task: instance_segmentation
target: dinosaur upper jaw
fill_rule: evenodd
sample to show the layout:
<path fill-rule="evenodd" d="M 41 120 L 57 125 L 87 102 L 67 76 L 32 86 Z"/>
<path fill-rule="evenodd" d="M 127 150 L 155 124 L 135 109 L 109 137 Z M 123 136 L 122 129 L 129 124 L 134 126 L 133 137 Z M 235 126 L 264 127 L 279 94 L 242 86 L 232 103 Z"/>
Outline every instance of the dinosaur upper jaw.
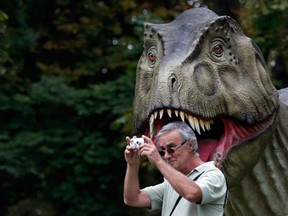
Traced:
<path fill-rule="evenodd" d="M 170 122 L 175 121 L 181 121 L 185 122 L 190 125 L 193 130 L 194 130 L 198 140 L 198 146 L 201 159 L 204 161 L 215 160 L 216 155 L 221 155 L 224 160 L 229 150 L 235 146 L 239 145 L 244 142 L 255 137 L 265 131 L 273 122 L 273 117 L 270 118 L 260 123 L 251 125 L 245 124 L 231 118 L 224 116 L 222 116 L 212 119 L 196 117 L 189 113 L 181 110 L 171 109 L 159 109 L 161 110 L 156 110 L 150 113 L 149 118 L 149 125 L 147 120 L 142 124 L 142 128 L 146 131 L 137 131 L 143 133 L 155 140 L 155 136 L 162 127 L 164 125 Z"/>

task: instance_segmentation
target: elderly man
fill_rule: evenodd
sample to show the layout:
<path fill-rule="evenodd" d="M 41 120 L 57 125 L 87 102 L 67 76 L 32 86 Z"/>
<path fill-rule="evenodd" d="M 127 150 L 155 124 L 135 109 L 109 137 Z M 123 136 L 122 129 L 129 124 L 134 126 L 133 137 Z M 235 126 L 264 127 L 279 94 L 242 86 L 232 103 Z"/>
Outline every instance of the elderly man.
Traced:
<path fill-rule="evenodd" d="M 182 122 L 175 122 L 165 125 L 158 133 L 155 140 L 156 146 L 149 137 L 143 135 L 145 143 L 141 144 L 139 148 L 134 149 L 129 145 L 130 141 L 129 137 L 126 138 L 128 144 L 125 150 L 125 157 L 127 164 L 127 168 L 124 183 L 124 200 L 125 204 L 136 207 L 147 207 L 152 211 L 162 209 L 162 216 L 184 216 L 189 215 L 214 216 L 223 215 L 227 192 L 225 177 L 219 169 L 215 167 L 214 162 L 203 162 L 199 157 L 197 139 L 192 129 L 186 124 Z M 160 184 L 142 189 L 140 189 L 139 184 L 138 174 L 140 162 L 140 156 L 146 156 L 152 164 L 154 164 L 164 177 L 164 181 Z"/>

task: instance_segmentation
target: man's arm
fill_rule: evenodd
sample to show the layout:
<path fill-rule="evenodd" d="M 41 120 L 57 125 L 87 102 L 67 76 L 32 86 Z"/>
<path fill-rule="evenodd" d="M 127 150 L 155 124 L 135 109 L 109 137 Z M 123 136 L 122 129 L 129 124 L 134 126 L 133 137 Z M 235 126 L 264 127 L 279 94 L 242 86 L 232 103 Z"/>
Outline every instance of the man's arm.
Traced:
<path fill-rule="evenodd" d="M 125 155 L 125 159 L 127 163 L 127 167 L 124 182 L 124 203 L 127 205 L 137 207 L 150 207 L 151 203 L 150 199 L 146 193 L 144 191 L 140 190 L 139 183 L 139 179 L 138 175 L 140 162 L 140 156 L 138 150 L 139 149 L 133 149 L 128 145 L 127 145 L 124 153 Z M 128 136 L 126 139 L 128 144 L 130 142 L 130 138 Z"/>
<path fill-rule="evenodd" d="M 196 203 L 201 202 L 202 198 L 202 192 L 200 188 L 193 180 L 189 178 L 185 175 L 178 171 L 168 164 L 163 160 L 162 161 L 158 161 L 155 165 L 156 165 L 158 169 L 174 189 L 174 190 L 187 200 Z"/>

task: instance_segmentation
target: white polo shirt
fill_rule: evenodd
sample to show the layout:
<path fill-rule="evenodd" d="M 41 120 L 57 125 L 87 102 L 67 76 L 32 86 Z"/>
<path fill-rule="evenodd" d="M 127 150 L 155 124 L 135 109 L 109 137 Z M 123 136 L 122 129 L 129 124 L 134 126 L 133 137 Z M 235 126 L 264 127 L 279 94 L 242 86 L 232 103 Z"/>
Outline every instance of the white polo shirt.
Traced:
<path fill-rule="evenodd" d="M 226 200 L 227 187 L 225 178 L 222 172 L 218 168 L 214 166 L 214 162 L 213 161 L 202 164 L 191 171 L 187 176 L 193 180 L 197 175 L 202 174 L 195 182 L 200 188 L 202 192 L 202 200 L 200 204 L 193 203 L 189 201 L 182 197 L 180 201 L 174 211 L 172 215 L 175 216 L 222 216 L 224 212 L 224 207 Z M 172 187 L 164 177 L 164 182 L 157 185 L 144 188 L 143 191 L 147 193 L 151 201 L 151 211 L 162 209 L 162 216 L 169 216 L 176 201 L 179 195 Z"/>

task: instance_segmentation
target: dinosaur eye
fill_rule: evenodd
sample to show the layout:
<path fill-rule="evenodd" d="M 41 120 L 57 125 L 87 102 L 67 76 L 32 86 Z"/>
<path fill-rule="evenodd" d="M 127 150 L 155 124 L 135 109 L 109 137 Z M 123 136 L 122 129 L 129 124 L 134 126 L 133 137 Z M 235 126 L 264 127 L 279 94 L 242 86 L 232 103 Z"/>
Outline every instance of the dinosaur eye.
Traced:
<path fill-rule="evenodd" d="M 227 47 L 226 42 L 221 38 L 215 38 L 217 39 L 213 40 L 210 46 L 210 56 L 212 60 L 218 62 L 225 61 L 226 57 L 226 53 L 227 53 L 225 48 Z"/>
<path fill-rule="evenodd" d="M 217 55 L 221 54 L 223 52 L 223 48 L 221 44 L 216 44 L 213 48 L 213 52 Z"/>
<path fill-rule="evenodd" d="M 154 54 L 151 52 L 148 53 L 148 58 L 150 62 L 154 62 L 156 58 Z"/>
<path fill-rule="evenodd" d="M 151 47 L 147 52 L 147 55 L 148 63 L 151 68 L 154 67 L 155 64 L 157 59 L 157 53 L 155 47 Z"/>

